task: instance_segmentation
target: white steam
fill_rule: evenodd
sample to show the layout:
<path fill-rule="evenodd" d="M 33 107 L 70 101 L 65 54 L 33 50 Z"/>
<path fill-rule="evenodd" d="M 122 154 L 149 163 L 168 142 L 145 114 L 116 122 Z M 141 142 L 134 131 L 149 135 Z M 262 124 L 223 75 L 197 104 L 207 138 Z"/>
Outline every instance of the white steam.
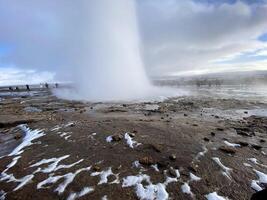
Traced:
<path fill-rule="evenodd" d="M 86 14 L 86 20 L 84 37 L 84 47 L 83 55 L 80 55 L 79 60 L 74 68 L 72 77 L 77 97 L 73 97 L 90 100 L 122 100 L 142 97 L 147 94 L 151 86 L 145 72 L 141 56 L 139 34 L 134 0 L 115 0 L 111 1 L 101 0 L 91 0 L 84 4 Z"/>

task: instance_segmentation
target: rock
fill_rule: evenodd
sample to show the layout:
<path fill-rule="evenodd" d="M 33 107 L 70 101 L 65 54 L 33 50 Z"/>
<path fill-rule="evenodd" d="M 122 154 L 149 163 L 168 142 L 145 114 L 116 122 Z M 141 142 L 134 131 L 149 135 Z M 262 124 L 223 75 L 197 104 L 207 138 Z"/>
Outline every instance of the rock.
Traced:
<path fill-rule="evenodd" d="M 191 125 L 197 127 L 199 125 L 197 124 L 193 124 Z"/>
<path fill-rule="evenodd" d="M 185 117 L 189 115 L 188 114 L 184 114 Z"/>
<path fill-rule="evenodd" d="M 248 143 L 243 141 L 241 141 L 237 142 L 237 143 L 244 147 L 250 145 Z"/>
<path fill-rule="evenodd" d="M 113 142 L 114 141 L 119 141 L 123 139 L 123 135 L 119 134 L 114 134 L 116 135 L 112 135 Z"/>
<path fill-rule="evenodd" d="M 14 139 L 18 140 L 22 138 L 23 136 L 24 135 L 20 132 L 19 132 L 15 134 Z"/>
<path fill-rule="evenodd" d="M 169 168 L 168 173 L 169 173 L 171 177 L 177 177 L 177 175 L 175 169 L 174 170 L 171 166 L 171 168 Z"/>
<path fill-rule="evenodd" d="M 205 137 L 202 139 L 207 142 L 211 141 L 210 140 L 209 138 Z"/>
<path fill-rule="evenodd" d="M 243 131 L 237 131 L 237 134 L 240 135 L 248 137 L 251 137 L 251 134 L 247 132 Z"/>
<path fill-rule="evenodd" d="M 257 150 L 263 149 L 262 148 L 262 146 L 255 144 L 251 144 L 251 148 L 252 147 Z"/>
<path fill-rule="evenodd" d="M 146 156 L 140 159 L 139 160 L 140 164 L 146 165 L 150 165 L 155 164 L 155 163 L 154 159 L 150 156 Z"/>
<path fill-rule="evenodd" d="M 135 133 L 128 133 L 130 137 L 135 137 Z"/>
<path fill-rule="evenodd" d="M 260 143 L 265 143 L 266 141 L 264 139 L 260 139 Z"/>
<path fill-rule="evenodd" d="M 152 149 L 157 152 L 159 153 L 163 151 L 163 147 L 161 145 L 155 144 L 151 144 Z"/>
<path fill-rule="evenodd" d="M 175 154 L 171 154 L 169 157 L 169 159 L 173 161 L 176 160 L 176 155 Z"/>
<path fill-rule="evenodd" d="M 216 115 L 217 116 L 213 116 L 217 119 L 221 118 L 220 117 Z"/>
<path fill-rule="evenodd" d="M 234 154 L 236 153 L 236 150 L 235 149 L 231 147 L 222 146 L 218 148 L 220 149 L 219 150 L 225 153 Z"/>
<path fill-rule="evenodd" d="M 187 166 L 188 170 L 189 170 L 193 172 L 197 172 L 197 166 L 192 165 L 188 167 Z"/>
<path fill-rule="evenodd" d="M 218 131 L 224 131 L 224 128 L 219 127 L 215 129 Z"/>
<path fill-rule="evenodd" d="M 215 133 L 213 132 L 209 133 L 212 135 L 210 136 L 215 136 Z"/>
<path fill-rule="evenodd" d="M 248 114 L 248 111 L 244 111 L 244 114 Z"/>
<path fill-rule="evenodd" d="M 98 165 L 94 165 L 93 168 L 94 171 L 100 171 L 100 167 Z"/>
<path fill-rule="evenodd" d="M 266 188 L 262 190 L 253 194 L 251 198 L 251 200 L 266 200 L 267 198 L 267 188 Z"/>
<path fill-rule="evenodd" d="M 163 168 L 167 168 L 170 164 L 170 162 L 166 160 L 162 160 L 157 162 L 158 166 L 158 167 Z"/>

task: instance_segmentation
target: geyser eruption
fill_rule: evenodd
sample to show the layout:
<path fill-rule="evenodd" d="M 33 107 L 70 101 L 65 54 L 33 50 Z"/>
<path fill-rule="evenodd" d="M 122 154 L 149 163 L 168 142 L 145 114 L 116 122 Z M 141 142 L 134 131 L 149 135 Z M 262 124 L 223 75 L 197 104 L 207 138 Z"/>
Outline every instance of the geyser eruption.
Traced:
<path fill-rule="evenodd" d="M 85 3 L 86 10 L 86 29 L 83 35 L 84 44 L 84 54 L 77 67 L 74 67 L 74 82 L 75 88 L 78 94 L 79 98 L 90 100 L 122 100 L 137 99 L 145 97 L 151 86 L 149 81 L 146 75 L 141 56 L 139 33 L 134 0 L 114 0 L 110 1 L 104 0 L 91 0 Z"/>

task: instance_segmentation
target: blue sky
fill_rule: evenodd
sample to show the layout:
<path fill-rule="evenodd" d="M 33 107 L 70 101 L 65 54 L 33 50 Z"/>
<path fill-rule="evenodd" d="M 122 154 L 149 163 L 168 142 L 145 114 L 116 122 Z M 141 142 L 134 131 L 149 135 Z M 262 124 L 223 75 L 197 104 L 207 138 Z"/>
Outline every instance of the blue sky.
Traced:
<path fill-rule="evenodd" d="M 247 70 L 267 70 L 267 0 L 244 0 L 240 1 L 234 0 L 188 0 L 184 1 L 178 0 L 137 0 L 137 14 L 141 39 L 142 55 L 148 75 L 152 76 L 185 74 L 189 72 L 203 73 L 220 71 Z M 82 0 L 70 1 L 60 0 L 56 2 L 52 0 L 41 1 L 31 0 L 26 1 L 16 0 L 0 2 L 0 84 L 8 83 L 8 79 L 13 83 L 24 77 L 24 82 L 30 81 L 25 77 L 37 75 L 36 82 L 50 81 L 54 79 L 67 80 L 69 72 L 79 66 L 81 49 L 86 48 L 80 38 L 87 37 L 83 34 L 84 30 L 90 30 L 90 24 L 85 16 L 86 10 Z M 24 73 L 25 76 L 17 76 Z"/>

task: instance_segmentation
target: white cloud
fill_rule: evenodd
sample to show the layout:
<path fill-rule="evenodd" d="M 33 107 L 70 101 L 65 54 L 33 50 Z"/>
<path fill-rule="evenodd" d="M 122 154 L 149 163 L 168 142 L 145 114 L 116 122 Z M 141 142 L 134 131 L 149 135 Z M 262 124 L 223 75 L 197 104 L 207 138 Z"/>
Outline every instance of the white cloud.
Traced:
<path fill-rule="evenodd" d="M 184 71 L 209 71 L 238 69 L 242 70 L 247 69 L 243 64 L 237 63 L 223 65 L 216 62 L 233 59 L 248 52 L 253 52 L 267 48 L 266 44 L 257 40 L 258 36 L 267 31 L 267 4 L 247 4 L 240 1 L 230 4 L 225 3 L 219 4 L 202 4 L 192 0 L 183 1 L 179 0 L 138 0 L 137 8 L 140 25 L 140 32 L 142 36 L 144 57 L 147 70 L 149 75 L 164 75 L 175 74 Z M 66 77 L 74 71 L 76 66 L 80 64 L 79 56 L 84 50 L 83 39 L 87 37 L 84 33 L 84 26 L 88 24 L 84 4 L 85 0 L 68 1 L 62 0 L 55 1 L 51 0 L 41 1 L 31 0 L 25 1 L 15 0 L 0 1 L 0 41 L 12 45 L 12 51 L 0 59 L 0 63 L 10 63 L 23 69 L 35 69 L 36 73 L 40 71 L 49 71 L 56 72 L 57 77 Z M 259 60 L 259 65 L 253 67 L 267 69 Z"/>
<path fill-rule="evenodd" d="M 233 4 L 223 4 L 217 5 L 205 4 L 201 4 L 190 1 L 166 0 L 164 4 L 159 0 L 146 0 L 139 6 L 140 12 L 140 20 L 143 30 L 143 35 L 145 43 L 145 57 L 150 73 L 157 75 L 164 73 L 168 74 L 183 71 L 205 69 L 209 68 L 213 72 L 217 67 L 214 61 L 233 58 L 246 52 L 252 52 L 262 48 L 266 47 L 266 44 L 257 40 L 258 36 L 267 30 L 267 6 L 258 4 L 248 5 L 239 1 Z M 241 71 L 243 66 L 240 66 Z M 232 66 L 235 68 L 239 66 Z"/>
<path fill-rule="evenodd" d="M 32 84 L 36 84 L 48 82 L 53 82 L 55 74 L 53 73 L 43 71 L 43 72 L 38 71 L 34 70 L 24 70 L 12 67 L 8 67 L 4 68 L 0 68 L 0 84 L 1 86 L 8 85 L 19 85 Z"/>

